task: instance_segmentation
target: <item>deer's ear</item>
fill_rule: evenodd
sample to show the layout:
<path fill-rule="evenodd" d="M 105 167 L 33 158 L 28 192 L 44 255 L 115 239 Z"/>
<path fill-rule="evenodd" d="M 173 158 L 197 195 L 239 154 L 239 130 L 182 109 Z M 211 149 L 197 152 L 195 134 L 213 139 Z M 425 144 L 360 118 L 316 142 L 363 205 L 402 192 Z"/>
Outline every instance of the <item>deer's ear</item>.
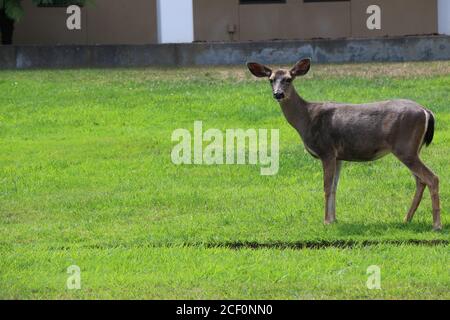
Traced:
<path fill-rule="evenodd" d="M 250 62 L 246 64 L 248 68 L 253 75 L 257 77 L 270 77 L 271 73 L 272 75 L 272 70 L 269 68 L 261 64 L 252 62 Z"/>
<path fill-rule="evenodd" d="M 311 60 L 310 58 L 306 58 L 297 62 L 294 66 L 290 71 L 291 75 L 294 76 L 302 76 L 308 73 L 309 69 L 310 71 Z"/>

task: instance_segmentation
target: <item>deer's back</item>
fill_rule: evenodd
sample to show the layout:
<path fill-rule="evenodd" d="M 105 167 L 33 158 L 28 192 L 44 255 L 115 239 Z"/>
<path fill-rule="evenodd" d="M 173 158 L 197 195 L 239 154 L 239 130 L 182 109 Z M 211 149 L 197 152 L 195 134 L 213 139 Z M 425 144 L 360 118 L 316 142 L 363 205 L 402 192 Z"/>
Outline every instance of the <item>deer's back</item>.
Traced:
<path fill-rule="evenodd" d="M 362 104 L 320 103 L 312 106 L 311 118 L 312 124 L 308 134 L 304 141 L 310 151 L 320 156 L 329 152 L 334 152 L 339 159 L 350 161 L 367 161 L 376 159 L 390 152 L 397 139 L 423 133 L 426 121 L 425 108 L 410 100 L 390 100 L 381 102 Z"/>

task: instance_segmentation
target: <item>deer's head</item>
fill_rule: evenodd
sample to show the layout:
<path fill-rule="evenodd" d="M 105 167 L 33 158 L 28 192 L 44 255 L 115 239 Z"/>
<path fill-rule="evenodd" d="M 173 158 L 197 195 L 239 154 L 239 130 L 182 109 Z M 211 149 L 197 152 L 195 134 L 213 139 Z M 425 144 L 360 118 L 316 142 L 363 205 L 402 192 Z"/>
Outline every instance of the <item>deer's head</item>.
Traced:
<path fill-rule="evenodd" d="M 273 96 L 279 102 L 290 97 L 293 88 L 292 85 L 292 81 L 298 76 L 303 76 L 309 71 L 311 62 L 311 58 L 306 58 L 299 61 L 289 70 L 284 69 L 280 69 L 273 71 L 269 68 L 261 64 L 252 62 L 247 63 L 247 67 L 254 76 L 259 77 L 265 77 L 269 79 L 272 88 Z"/>

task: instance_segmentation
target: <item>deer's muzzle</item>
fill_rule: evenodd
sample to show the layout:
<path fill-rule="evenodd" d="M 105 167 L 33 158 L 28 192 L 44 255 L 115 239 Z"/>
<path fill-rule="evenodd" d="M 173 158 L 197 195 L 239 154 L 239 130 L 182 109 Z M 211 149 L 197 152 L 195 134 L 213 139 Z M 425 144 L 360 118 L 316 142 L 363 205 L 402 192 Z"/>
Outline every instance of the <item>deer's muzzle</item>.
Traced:
<path fill-rule="evenodd" d="M 281 100 L 285 98 L 285 94 L 282 92 L 275 92 L 273 95 L 276 100 Z"/>

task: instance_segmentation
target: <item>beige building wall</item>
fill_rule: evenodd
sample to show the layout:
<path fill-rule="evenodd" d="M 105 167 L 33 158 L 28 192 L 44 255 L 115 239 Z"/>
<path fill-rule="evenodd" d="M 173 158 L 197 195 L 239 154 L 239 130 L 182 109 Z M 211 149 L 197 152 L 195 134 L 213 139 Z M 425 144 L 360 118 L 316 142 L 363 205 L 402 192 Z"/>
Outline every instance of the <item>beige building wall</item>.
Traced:
<path fill-rule="evenodd" d="M 157 42 L 157 17 L 156 0 L 95 0 L 95 5 L 87 7 L 88 39 L 88 44 L 110 44 L 114 43 L 121 44 L 145 44 Z"/>
<path fill-rule="evenodd" d="M 133 4 L 124 0 L 95 0 L 94 4 L 83 6 L 81 16 L 82 30 L 67 30 L 66 25 L 66 8 L 35 7 L 30 0 L 23 0 L 25 15 L 21 21 L 15 25 L 13 44 L 145 44 L 157 42 L 157 23 L 156 0 L 133 0 Z"/>
<path fill-rule="evenodd" d="M 292 20 L 299 19 L 302 21 L 297 23 L 297 28 L 300 28 L 295 34 L 295 36 L 303 38 L 336 38 L 349 37 L 351 34 L 351 29 L 350 2 L 334 2 L 312 3 L 303 3 L 303 1 L 293 1 L 297 4 L 292 13 Z"/>
<path fill-rule="evenodd" d="M 286 39 L 289 31 L 296 23 L 296 21 L 291 19 L 289 12 L 292 8 L 292 3 L 288 3 L 284 4 L 261 4 L 239 5 L 239 16 L 240 40 L 258 40 L 281 39 Z"/>
<path fill-rule="evenodd" d="M 402 35 L 429 34 L 437 32 L 437 0 L 358 0 L 322 2 L 305 2 L 301 0 L 288 0 L 283 4 L 253 4 L 241 5 L 238 0 L 194 0 L 194 37 L 196 41 L 227 41 L 231 39 L 229 32 L 229 26 L 235 25 L 236 31 L 232 39 L 244 41 L 249 40 L 296 39 L 327 38 L 393 36 Z M 365 11 L 370 4 L 379 4 L 382 9 L 382 30 L 367 30 L 366 21 L 369 15 Z"/>
<path fill-rule="evenodd" d="M 194 35 L 194 41 L 222 41 L 239 40 L 239 0 L 193 0 Z M 231 33 L 228 31 L 235 31 Z"/>
<path fill-rule="evenodd" d="M 285 4 L 251 4 L 241 5 L 238 0 L 194 0 L 194 37 L 196 41 L 206 41 L 255 40 L 290 39 L 315 38 L 321 37 L 326 38 L 350 37 L 351 26 L 350 11 L 350 2 L 337 2 L 305 3 L 301 0 L 287 0 Z M 230 30 L 236 30 L 231 37 Z"/>
<path fill-rule="evenodd" d="M 66 18 L 67 20 L 66 8 L 46 8 L 36 7 L 30 0 L 21 1 L 25 13 L 20 22 L 16 23 L 13 36 L 13 44 L 63 44 L 85 44 L 87 41 L 87 19 L 81 19 L 82 27 L 81 31 L 69 31 L 66 27 Z M 86 17 L 86 8 L 82 8 L 82 17 Z"/>
<path fill-rule="evenodd" d="M 286 0 L 286 4 L 263 4 L 241 5 L 238 0 L 193 0 L 194 36 L 195 41 L 236 41 L 259 40 L 359 37 L 390 36 L 438 33 L 437 0 L 358 0 L 306 3 L 302 0 Z M 125 0 L 95 0 L 93 5 L 88 5 L 82 8 L 82 29 L 78 31 L 69 31 L 66 27 L 67 15 L 64 8 L 39 8 L 33 5 L 31 0 L 24 0 L 25 17 L 16 26 L 13 40 L 15 44 L 144 44 L 157 42 L 157 15 L 156 0 L 132 0 L 133 4 Z M 378 4 L 382 9 L 382 30 L 368 30 L 366 26 L 367 15 L 366 10 L 370 4 Z"/>
<path fill-rule="evenodd" d="M 346 37 L 350 36 L 350 2 L 340 2 L 305 3 L 301 0 L 287 0 L 285 4 L 259 4 L 239 5 L 240 29 L 240 40 L 260 40 L 283 39 L 326 38 L 333 38 Z"/>
<path fill-rule="evenodd" d="M 357 37 L 390 36 L 412 35 L 421 34 L 432 34 L 438 32 L 437 4 L 437 0 L 351 0 L 352 20 L 352 36 Z M 381 9 L 381 30 L 367 30 L 366 23 L 367 15 L 366 10 L 369 5 L 379 5 Z"/>

